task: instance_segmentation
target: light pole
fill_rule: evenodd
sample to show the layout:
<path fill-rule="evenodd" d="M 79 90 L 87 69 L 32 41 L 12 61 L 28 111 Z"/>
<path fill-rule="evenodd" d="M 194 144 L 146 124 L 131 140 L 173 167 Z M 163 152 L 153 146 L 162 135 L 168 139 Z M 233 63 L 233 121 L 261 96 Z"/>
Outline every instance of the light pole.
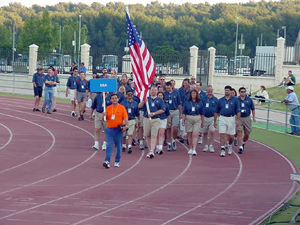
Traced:
<path fill-rule="evenodd" d="M 236 33 L 236 37 L 235 50 L 235 54 L 234 65 L 234 69 L 236 69 L 236 62 L 237 58 L 236 60 L 237 56 L 237 49 L 238 35 L 238 26 L 239 26 L 238 22 L 239 18 L 237 16 L 236 20 L 237 19 Z"/>
<path fill-rule="evenodd" d="M 79 32 L 78 47 L 78 66 L 80 64 L 79 59 L 80 50 L 81 40 L 81 21 L 82 15 L 79 15 Z"/>
<path fill-rule="evenodd" d="M 282 29 L 284 29 L 284 34 L 285 44 L 286 42 L 286 26 L 282 26 Z"/>
<path fill-rule="evenodd" d="M 14 62 L 15 55 L 14 57 L 16 49 L 15 46 L 15 21 L 13 25 L 13 30 L 12 37 L 13 41 L 12 56 L 12 62 Z"/>

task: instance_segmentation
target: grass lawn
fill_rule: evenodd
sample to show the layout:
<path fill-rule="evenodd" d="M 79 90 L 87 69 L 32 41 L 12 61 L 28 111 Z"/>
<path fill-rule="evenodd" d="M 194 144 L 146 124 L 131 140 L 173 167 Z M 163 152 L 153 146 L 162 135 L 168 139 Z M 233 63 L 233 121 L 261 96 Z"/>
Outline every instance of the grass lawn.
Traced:
<path fill-rule="evenodd" d="M 276 149 L 281 152 L 290 159 L 296 164 L 299 169 L 300 167 L 300 138 L 289 135 L 279 133 L 270 131 L 263 129 L 258 128 L 254 128 L 250 138 L 270 146 Z M 295 207 L 290 207 L 285 210 L 283 209 L 277 213 L 275 213 L 270 222 L 290 221 L 295 212 L 300 208 L 300 192 L 298 192 L 290 202 L 289 200 L 289 204 L 298 205 L 298 207 L 294 206 Z M 269 218 L 260 224 L 264 225 L 268 224 Z M 281 225 L 291 224 L 289 223 L 275 223 Z M 297 224 L 300 224 L 300 217 L 299 215 L 298 220 Z"/>
<path fill-rule="evenodd" d="M 0 93 L 0 96 L 16 97 L 20 98 L 33 99 L 35 98 L 31 95 L 16 94 L 4 93 Z M 70 103 L 70 100 L 68 99 L 64 99 L 58 98 L 57 101 L 58 102 Z M 42 101 L 44 98 L 45 97 L 42 97 Z"/>

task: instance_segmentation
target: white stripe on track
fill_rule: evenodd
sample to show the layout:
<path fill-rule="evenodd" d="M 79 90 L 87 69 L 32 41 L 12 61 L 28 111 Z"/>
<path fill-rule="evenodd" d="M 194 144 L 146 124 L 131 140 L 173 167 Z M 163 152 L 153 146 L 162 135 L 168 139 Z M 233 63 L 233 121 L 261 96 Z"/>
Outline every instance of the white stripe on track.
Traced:
<path fill-rule="evenodd" d="M 39 127 L 45 130 L 51 135 L 52 139 L 52 143 L 51 145 L 46 151 L 39 155 L 25 162 L 15 166 L 8 168 L 4 170 L 0 171 L 0 175 L 1 174 L 14 169 L 22 166 L 32 162 L 48 153 L 50 151 L 51 151 L 54 146 L 56 141 L 55 137 L 51 131 L 44 127 L 38 124 L 28 120 L 18 117 L 1 113 L 0 114 L 2 115 L 14 118 L 25 121 L 26 122 L 30 123 Z"/>
<path fill-rule="evenodd" d="M 3 149 L 12 141 L 13 135 L 12 131 L 6 126 L 4 124 L 0 123 L 0 125 L 4 127 L 6 129 L 7 129 L 10 135 L 9 139 L 4 145 L 0 147 L 0 150 Z"/>

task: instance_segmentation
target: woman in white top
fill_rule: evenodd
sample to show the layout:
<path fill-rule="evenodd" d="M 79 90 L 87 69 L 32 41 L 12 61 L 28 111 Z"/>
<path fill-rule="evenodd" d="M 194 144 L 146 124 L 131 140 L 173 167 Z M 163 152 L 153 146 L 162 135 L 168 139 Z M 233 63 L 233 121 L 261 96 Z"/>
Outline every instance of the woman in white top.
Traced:
<path fill-rule="evenodd" d="M 265 99 L 269 99 L 269 96 L 266 90 L 266 87 L 264 86 L 260 86 L 260 90 L 256 93 L 255 97 L 258 99 L 259 103 L 264 102 L 265 102 Z"/>

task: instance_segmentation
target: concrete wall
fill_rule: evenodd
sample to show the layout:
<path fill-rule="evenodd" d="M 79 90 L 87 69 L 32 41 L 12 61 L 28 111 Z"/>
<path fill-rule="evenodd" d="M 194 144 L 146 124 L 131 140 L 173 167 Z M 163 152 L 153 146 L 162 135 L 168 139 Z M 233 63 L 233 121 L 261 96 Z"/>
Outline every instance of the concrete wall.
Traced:
<path fill-rule="evenodd" d="M 282 70 L 283 73 L 281 79 L 282 81 L 283 77 L 287 77 L 288 75 L 288 71 L 291 70 L 293 74 L 296 78 L 296 83 L 300 83 L 300 66 L 292 65 L 283 65 Z"/>

